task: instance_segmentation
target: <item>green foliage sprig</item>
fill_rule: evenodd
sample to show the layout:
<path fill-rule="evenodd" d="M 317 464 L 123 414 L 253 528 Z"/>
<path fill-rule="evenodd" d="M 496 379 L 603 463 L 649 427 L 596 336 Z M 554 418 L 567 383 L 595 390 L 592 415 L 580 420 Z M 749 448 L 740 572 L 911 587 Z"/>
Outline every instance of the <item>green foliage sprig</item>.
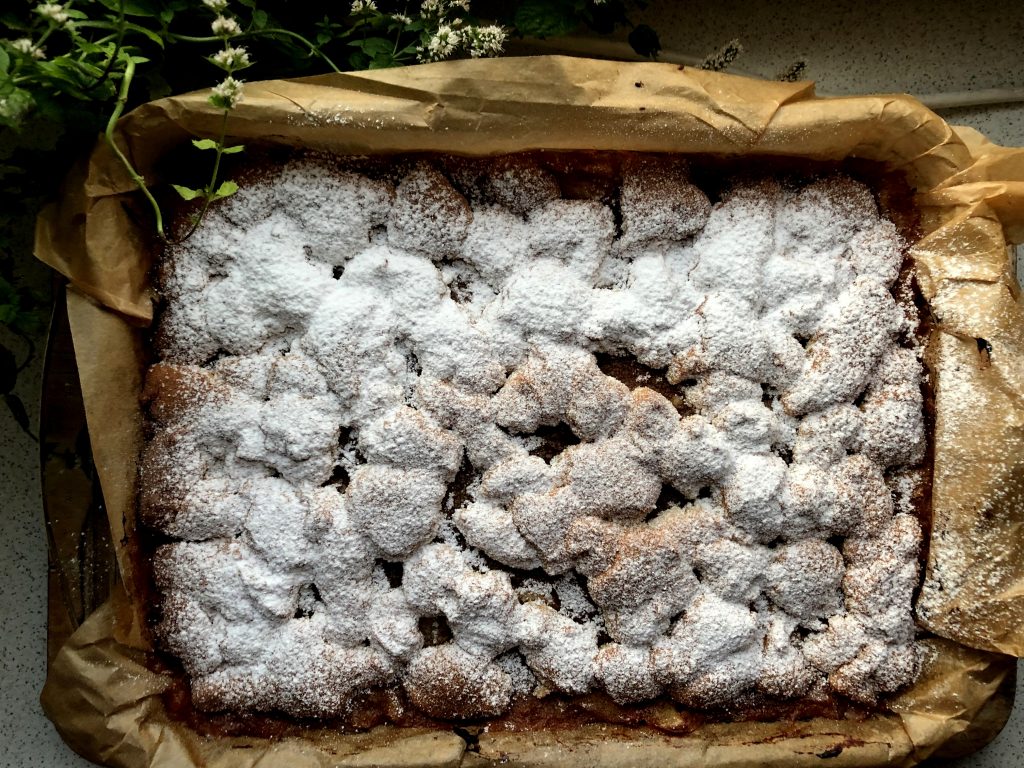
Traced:
<path fill-rule="evenodd" d="M 200 202 L 187 237 L 213 204 L 237 190 L 236 182 L 220 178 L 223 156 L 244 150 L 226 143 L 227 116 L 244 98 L 244 77 L 255 80 L 437 61 L 454 57 L 499 56 L 511 36 L 555 36 L 583 27 L 606 33 L 624 25 L 633 29 L 630 41 L 648 47 L 644 55 L 656 53 L 657 36 L 629 24 L 626 7 L 642 7 L 642 0 L 472 0 L 431 0 L 303 0 L 68 0 L 64 3 L 11 0 L 0 7 L 0 328 L 22 339 L 25 351 L 20 360 L 0 343 L 0 393 L 20 424 L 27 425 L 24 409 L 12 391 L 18 372 L 31 362 L 48 299 L 20 284 L 31 251 L 32 223 L 41 205 L 54 194 L 72 159 L 81 154 L 103 134 L 150 206 L 157 238 L 169 240 L 158 200 L 113 140 L 115 126 L 122 113 L 141 103 L 175 93 L 210 87 L 210 104 L 224 113 L 219 135 L 194 140 L 195 150 L 211 158 L 209 181 L 201 187 L 171 185 L 181 197 Z"/>

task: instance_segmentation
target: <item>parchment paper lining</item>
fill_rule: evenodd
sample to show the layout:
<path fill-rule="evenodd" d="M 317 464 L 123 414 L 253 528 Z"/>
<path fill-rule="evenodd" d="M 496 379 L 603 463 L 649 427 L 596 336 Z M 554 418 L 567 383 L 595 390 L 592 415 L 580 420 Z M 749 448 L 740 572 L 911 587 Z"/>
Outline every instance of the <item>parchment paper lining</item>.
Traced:
<path fill-rule="evenodd" d="M 916 188 L 924 236 L 912 250 L 921 288 L 935 322 L 927 353 L 936 396 L 934 523 L 925 582 L 917 608 L 921 625 L 942 637 L 928 640 L 928 661 L 919 683 L 889 703 L 892 713 L 856 721 L 705 725 L 688 737 L 642 736 L 602 725 L 573 731 L 482 734 L 472 753 L 455 733 L 381 730 L 347 735 L 313 730 L 302 740 L 203 738 L 167 718 L 159 697 L 168 680 L 144 666 L 148 643 L 140 615 L 142 584 L 130 556 L 141 419 L 138 400 L 142 367 L 141 326 L 152 319 L 145 209 L 136 207 L 133 182 L 103 143 L 68 179 L 62 199 L 43 213 L 37 226 L 36 256 L 70 278 L 69 313 L 93 448 L 126 587 L 82 626 L 54 659 L 42 698 L 44 708 L 68 743 L 85 756 L 116 766 L 482 765 L 659 765 L 676 762 L 705 766 L 819 764 L 824 752 L 839 765 L 913 765 L 968 726 L 1014 666 L 1007 654 L 1024 654 L 1024 353 L 1024 317 L 1008 257 L 1007 240 L 1024 240 L 1024 151 L 997 147 L 970 130 L 958 131 L 905 95 L 816 99 L 812 84 L 764 82 L 660 64 L 629 64 L 558 57 L 438 63 L 410 68 L 247 84 L 246 98 L 230 116 L 227 132 L 234 137 L 348 153 L 432 151 L 482 155 L 537 149 L 594 149 L 788 156 L 832 161 L 850 157 L 883 162 Z M 146 104 L 121 120 L 117 141 L 149 179 L 160 156 L 192 137 L 217 135 L 220 116 L 199 92 Z"/>

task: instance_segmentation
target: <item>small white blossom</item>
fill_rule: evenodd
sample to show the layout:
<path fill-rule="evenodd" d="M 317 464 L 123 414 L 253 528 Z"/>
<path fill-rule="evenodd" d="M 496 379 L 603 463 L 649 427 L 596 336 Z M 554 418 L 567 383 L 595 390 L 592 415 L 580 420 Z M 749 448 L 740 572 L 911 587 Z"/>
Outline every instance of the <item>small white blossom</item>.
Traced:
<path fill-rule="evenodd" d="M 242 98 L 243 94 L 243 86 L 242 82 L 230 76 L 228 76 L 218 85 L 212 89 L 212 93 L 209 100 L 212 105 L 224 109 L 233 109 Z"/>
<path fill-rule="evenodd" d="M 430 61 L 438 61 L 452 55 L 457 49 L 462 41 L 462 33 L 446 24 L 441 24 L 438 28 L 437 32 L 431 37 L 426 46 Z"/>
<path fill-rule="evenodd" d="M 45 18 L 57 24 L 62 25 L 68 23 L 69 17 L 63 5 L 56 3 L 44 3 L 36 6 L 36 12 Z"/>
<path fill-rule="evenodd" d="M 422 13 L 428 15 L 439 14 L 443 12 L 443 9 L 441 0 L 423 0 L 421 7 Z"/>
<path fill-rule="evenodd" d="M 211 24 L 211 28 L 214 34 L 223 37 L 229 37 L 237 35 L 241 33 L 241 28 L 237 21 L 233 18 L 222 16 L 218 16 Z"/>
<path fill-rule="evenodd" d="M 460 8 L 464 11 L 468 12 L 470 8 L 470 0 L 449 0 L 448 6 L 449 10 L 453 10 L 456 8 Z"/>
<path fill-rule="evenodd" d="M 247 50 L 243 47 L 228 46 L 211 57 L 213 63 L 225 70 L 241 69 L 250 66 L 251 62 Z"/>
<path fill-rule="evenodd" d="M 408 25 L 412 23 L 412 19 L 408 15 L 396 13 L 391 14 L 391 18 L 395 21 L 400 23 L 404 25 Z"/>
<path fill-rule="evenodd" d="M 475 58 L 499 55 L 502 51 L 507 35 L 506 31 L 500 26 L 493 25 L 485 27 L 471 27 L 466 30 L 466 34 L 468 41 L 468 47 L 470 55 Z"/>
<path fill-rule="evenodd" d="M 351 14 L 356 15 L 370 12 L 377 11 L 377 6 L 375 0 L 354 0 L 351 4 Z"/>
<path fill-rule="evenodd" d="M 211 10 L 219 14 L 223 12 L 227 8 L 228 4 L 227 0 L 202 0 L 204 5 Z"/>
<path fill-rule="evenodd" d="M 20 38 L 10 42 L 11 48 L 21 53 L 37 59 L 45 59 L 45 53 L 43 49 L 35 44 L 28 38 Z"/>

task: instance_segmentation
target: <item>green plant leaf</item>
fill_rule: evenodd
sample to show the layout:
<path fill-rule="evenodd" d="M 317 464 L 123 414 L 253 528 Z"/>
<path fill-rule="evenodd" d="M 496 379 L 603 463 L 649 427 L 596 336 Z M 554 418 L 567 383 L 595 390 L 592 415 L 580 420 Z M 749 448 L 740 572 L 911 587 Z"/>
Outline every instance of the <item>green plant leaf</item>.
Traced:
<path fill-rule="evenodd" d="M 228 180 L 223 182 L 222 182 L 212 197 L 213 200 L 219 200 L 230 196 L 237 192 L 239 188 L 238 183 Z"/>
<path fill-rule="evenodd" d="M 156 18 L 160 12 L 159 4 L 152 0 L 100 0 L 100 3 L 115 13 L 119 13 L 123 3 L 123 7 L 125 15 Z"/>
<path fill-rule="evenodd" d="M 180 185 L 172 184 L 172 188 L 186 201 L 190 201 L 203 196 L 205 194 L 203 190 L 194 189 Z"/>
<path fill-rule="evenodd" d="M 10 59 L 9 55 L 6 50 L 2 47 L 0 47 L 0 73 L 6 74 L 8 70 Z"/>
<path fill-rule="evenodd" d="M 31 28 L 31 22 L 27 22 L 20 15 L 13 13 L 4 13 L 0 15 L 0 25 L 4 26 L 11 30 L 22 32 L 28 32 Z"/>
<path fill-rule="evenodd" d="M 252 22 L 255 29 L 260 30 L 267 28 L 269 18 L 268 14 L 263 10 L 255 9 L 252 14 Z"/>
<path fill-rule="evenodd" d="M 224 147 L 222 151 L 223 154 L 235 154 L 244 151 L 245 145 L 236 145 L 229 147 Z"/>
<path fill-rule="evenodd" d="M 0 275 L 0 305 L 13 304 L 17 305 L 19 298 L 17 290 L 9 281 Z"/>
<path fill-rule="evenodd" d="M 0 124 L 14 129 L 19 128 L 23 120 L 37 103 L 29 91 L 21 88 L 15 88 L 8 93 L 4 94 L 4 98 L 0 102 Z"/>
<path fill-rule="evenodd" d="M 165 40 L 160 34 L 143 26 L 133 23 L 126 23 L 125 26 L 126 31 L 137 33 L 143 35 L 153 42 L 161 48 L 165 47 Z"/>
<path fill-rule="evenodd" d="M 580 22 L 572 3 L 567 0 L 524 0 L 515 13 L 514 22 L 516 29 L 525 36 L 542 38 L 566 35 L 576 29 Z"/>
<path fill-rule="evenodd" d="M 372 58 L 375 58 L 383 54 L 390 55 L 394 48 L 394 42 L 387 39 L 378 37 L 373 37 L 350 42 L 349 45 L 359 49 Z"/>
<path fill-rule="evenodd" d="M 387 52 L 374 56 L 369 65 L 368 69 L 378 69 L 389 68 L 395 66 L 397 62 L 395 58 L 390 52 Z"/>
<path fill-rule="evenodd" d="M 166 79 L 156 70 L 148 70 L 142 74 L 141 79 L 145 82 L 150 100 L 154 100 L 172 94 L 172 88 Z"/>
<path fill-rule="evenodd" d="M 46 320 L 45 314 L 40 310 L 32 310 L 28 311 L 19 311 L 11 325 L 15 331 L 24 334 L 36 334 L 41 330 Z"/>
<path fill-rule="evenodd" d="M 215 150 L 219 144 L 215 140 L 209 139 L 195 139 L 191 141 L 195 147 L 201 150 Z"/>

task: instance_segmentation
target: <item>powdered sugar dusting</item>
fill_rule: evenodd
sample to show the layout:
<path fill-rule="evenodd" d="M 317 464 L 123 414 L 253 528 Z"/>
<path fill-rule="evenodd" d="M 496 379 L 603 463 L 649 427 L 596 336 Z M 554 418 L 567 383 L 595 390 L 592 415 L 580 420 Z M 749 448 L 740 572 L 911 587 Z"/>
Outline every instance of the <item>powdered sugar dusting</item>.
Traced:
<path fill-rule="evenodd" d="M 770 179 L 737 183 L 713 205 L 676 159 L 631 157 L 621 165 L 614 200 L 563 198 L 556 174 L 531 158 L 416 161 L 394 179 L 340 169 L 329 159 L 295 161 L 223 203 L 193 239 L 166 254 L 159 285 L 168 300 L 156 339 L 163 360 L 149 371 L 147 391 L 154 434 L 142 463 L 143 513 L 148 523 L 178 540 L 159 549 L 155 571 L 165 598 L 160 636 L 186 666 L 200 708 L 339 715 L 367 688 L 401 684 L 413 705 L 438 718 L 483 718 L 503 713 L 516 698 L 549 689 L 575 695 L 602 689 L 622 704 L 668 695 L 692 707 L 715 707 L 742 697 L 790 698 L 836 692 L 867 703 L 912 681 L 920 664 L 910 609 L 921 531 L 908 506 L 924 447 L 920 362 L 900 341 L 909 322 L 890 294 L 903 246 L 865 186 L 835 175 L 791 190 Z M 609 359 L 650 368 L 631 380 L 605 373 Z M 452 637 L 431 645 L 422 621 L 443 621 Z"/>

